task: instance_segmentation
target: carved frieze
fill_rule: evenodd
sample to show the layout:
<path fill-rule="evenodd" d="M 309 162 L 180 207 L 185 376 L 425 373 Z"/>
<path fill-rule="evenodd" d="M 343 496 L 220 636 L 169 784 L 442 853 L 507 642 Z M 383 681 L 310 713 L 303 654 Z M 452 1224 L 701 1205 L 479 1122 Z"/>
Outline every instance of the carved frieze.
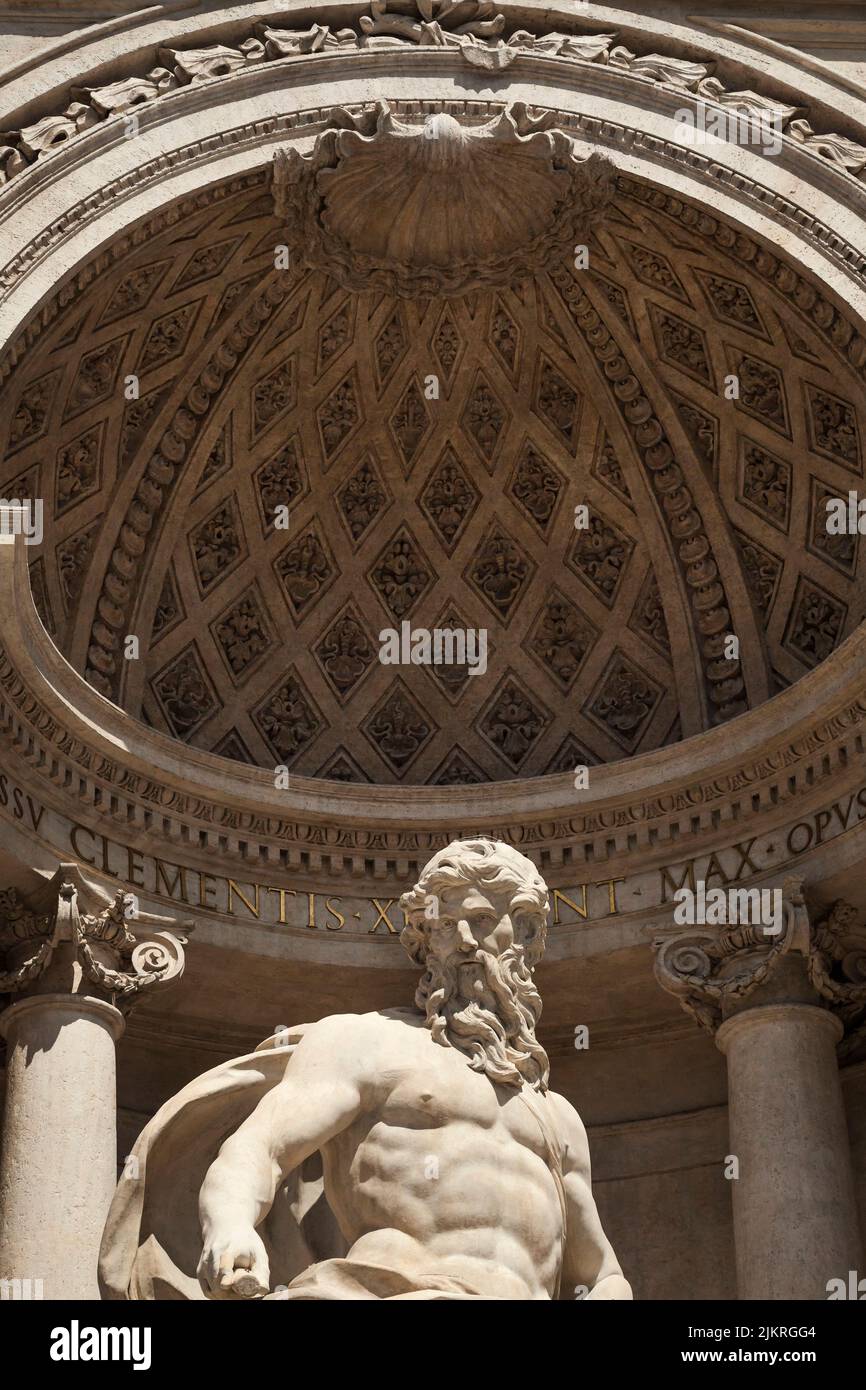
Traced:
<path fill-rule="evenodd" d="M 506 38 L 507 18 L 488 0 L 415 0 L 415 14 L 389 9 L 388 0 L 371 0 L 369 14 L 360 15 L 355 25 L 336 30 L 314 21 L 308 29 L 285 29 L 262 23 L 235 45 L 213 44 L 200 48 L 162 48 L 158 65 L 142 76 L 133 75 L 109 85 L 75 88 L 64 111 L 50 113 L 31 125 L 0 134 L 0 186 L 24 172 L 30 164 L 108 119 L 135 115 L 139 109 L 193 84 L 220 81 L 264 63 L 405 47 L 449 49 L 469 65 L 489 70 L 505 70 L 524 55 L 561 62 L 605 65 L 630 79 L 655 84 L 767 124 L 838 169 L 859 179 L 866 177 L 866 146 L 839 134 L 816 131 L 802 108 L 791 104 L 778 95 L 733 89 L 714 75 L 715 63 L 697 61 L 674 54 L 636 53 L 617 40 L 617 33 L 573 34 L 516 29 Z"/>

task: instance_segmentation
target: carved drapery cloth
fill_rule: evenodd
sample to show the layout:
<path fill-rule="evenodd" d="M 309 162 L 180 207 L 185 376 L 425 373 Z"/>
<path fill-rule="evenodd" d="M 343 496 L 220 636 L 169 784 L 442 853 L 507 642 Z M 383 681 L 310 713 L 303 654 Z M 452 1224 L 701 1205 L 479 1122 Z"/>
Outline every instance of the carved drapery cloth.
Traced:
<path fill-rule="evenodd" d="M 783 886 L 783 926 L 777 935 L 770 935 L 762 925 L 726 924 L 715 932 L 704 927 L 654 939 L 656 977 L 664 989 L 678 998 L 683 1008 L 712 1036 L 732 1007 L 741 1003 L 772 977 L 786 954 L 802 956 L 807 974 L 818 998 L 840 1019 L 846 1032 L 838 1046 L 843 1055 L 853 1051 L 866 1034 L 866 927 L 856 924 L 857 910 L 842 900 L 836 900 L 828 914 L 813 924 L 804 901 L 802 880 L 788 879 Z"/>
<path fill-rule="evenodd" d="M 93 897 L 91 886 L 84 883 L 75 865 L 62 865 L 50 887 L 56 892 L 52 908 L 44 912 L 32 911 L 14 889 L 0 890 L 0 951 L 3 967 L 0 971 L 0 994 L 15 995 L 26 991 L 46 971 L 58 952 L 77 959 L 84 979 L 125 1013 L 142 992 L 175 979 L 183 973 L 186 938 L 175 929 L 182 925 L 185 932 L 193 931 L 193 922 L 180 922 L 146 913 L 135 914 L 136 932 L 130 931 L 129 920 L 135 906 L 134 896 L 122 888 L 98 913 L 80 910 L 79 893 Z"/>

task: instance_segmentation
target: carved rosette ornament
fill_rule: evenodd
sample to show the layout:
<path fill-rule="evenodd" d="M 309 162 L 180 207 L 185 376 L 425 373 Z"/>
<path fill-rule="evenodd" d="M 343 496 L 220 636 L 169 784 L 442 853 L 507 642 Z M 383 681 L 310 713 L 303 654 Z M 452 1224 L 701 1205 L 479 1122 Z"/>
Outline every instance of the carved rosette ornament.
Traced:
<path fill-rule="evenodd" d="M 357 115 L 336 107 L 330 114 L 331 127 L 318 137 L 309 156 L 281 147 L 274 154 L 273 187 L 276 215 L 283 220 L 289 250 L 308 267 L 327 271 L 347 288 L 360 291 L 374 289 L 405 297 L 458 296 L 480 287 L 503 285 L 549 268 L 571 256 L 610 203 L 614 187 L 614 166 L 602 156 L 579 157 L 570 138 L 552 126 L 552 114 L 532 118 L 523 104 L 514 104 L 484 124 L 469 125 L 443 111 L 413 125 L 396 119 L 385 102 Z"/>
<path fill-rule="evenodd" d="M 735 1007 L 773 976 L 785 956 L 799 956 L 817 996 L 838 1017 L 846 1030 L 838 1049 L 844 1054 L 852 1051 L 866 1033 L 866 927 L 855 925 L 856 909 L 838 899 L 824 918 L 812 924 L 804 901 L 802 879 L 790 878 L 783 885 L 783 920 L 779 932 L 761 925 L 727 924 L 714 931 L 702 927 L 654 939 L 656 977 L 663 988 L 679 999 L 683 1008 L 712 1035 Z"/>
<path fill-rule="evenodd" d="M 125 1013 L 141 994 L 158 984 L 165 984 L 180 977 L 184 967 L 184 947 L 188 936 L 177 933 L 180 926 L 189 934 L 194 924 L 135 911 L 135 896 L 121 889 L 95 913 L 81 910 L 78 899 L 96 899 L 94 888 L 83 880 L 76 865 L 62 865 L 48 887 L 53 903 L 45 912 L 33 911 L 22 903 L 15 889 L 0 891 L 0 946 L 3 967 L 0 971 L 0 994 L 17 995 L 32 989 L 38 980 L 50 987 L 62 983 L 74 993 L 97 992 Z M 134 917 L 135 931 L 128 925 Z"/>

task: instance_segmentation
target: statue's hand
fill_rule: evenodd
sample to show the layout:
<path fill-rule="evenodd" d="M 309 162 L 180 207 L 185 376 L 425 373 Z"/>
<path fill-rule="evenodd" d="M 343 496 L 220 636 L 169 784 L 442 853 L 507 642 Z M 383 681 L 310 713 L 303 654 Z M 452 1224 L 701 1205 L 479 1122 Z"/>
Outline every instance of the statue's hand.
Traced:
<path fill-rule="evenodd" d="M 269 1264 L 266 1249 L 259 1235 L 252 1227 L 242 1226 L 205 1231 L 205 1241 L 197 1272 L 199 1280 L 206 1295 L 212 1299 L 257 1298 L 268 1294 L 270 1277 Z"/>

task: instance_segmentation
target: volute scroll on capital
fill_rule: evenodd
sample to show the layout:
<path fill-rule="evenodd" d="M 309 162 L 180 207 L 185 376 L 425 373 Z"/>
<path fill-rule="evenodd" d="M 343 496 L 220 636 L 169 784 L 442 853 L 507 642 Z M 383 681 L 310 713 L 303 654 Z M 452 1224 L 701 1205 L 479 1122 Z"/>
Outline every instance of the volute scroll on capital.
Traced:
<path fill-rule="evenodd" d="M 715 930 L 700 927 L 654 938 L 656 979 L 711 1036 L 732 1010 L 773 977 L 784 956 L 800 956 L 818 1000 L 839 1018 L 845 1030 L 838 1048 L 843 1055 L 852 1052 L 866 1034 L 866 925 L 856 925 L 857 909 L 838 899 L 827 914 L 813 922 L 805 902 L 802 878 L 786 878 L 783 887 L 783 925 L 776 934 L 760 924 L 728 923 Z"/>
<path fill-rule="evenodd" d="M 53 963 L 66 965 L 68 977 L 80 980 L 81 989 L 75 992 L 92 992 L 94 988 L 125 1014 L 144 992 L 177 979 L 184 973 L 184 948 L 195 924 L 136 910 L 134 894 L 119 888 L 112 901 L 85 880 L 76 864 L 62 864 L 50 882 L 33 897 L 31 906 L 22 901 L 16 889 L 0 890 L 0 994 L 14 996 L 31 991 Z"/>

